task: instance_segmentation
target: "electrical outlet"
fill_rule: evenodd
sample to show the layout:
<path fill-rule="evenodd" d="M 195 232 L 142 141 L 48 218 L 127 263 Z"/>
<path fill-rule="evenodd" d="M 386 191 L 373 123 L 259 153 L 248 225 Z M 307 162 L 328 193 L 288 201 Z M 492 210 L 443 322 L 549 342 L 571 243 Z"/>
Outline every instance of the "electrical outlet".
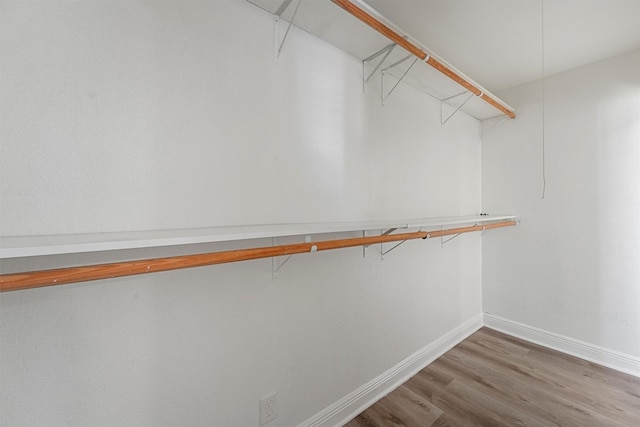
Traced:
<path fill-rule="evenodd" d="M 269 423 L 277 418 L 277 394 L 274 390 L 274 392 L 270 394 L 265 396 L 259 400 L 259 405 L 260 427 L 268 423 Z"/>

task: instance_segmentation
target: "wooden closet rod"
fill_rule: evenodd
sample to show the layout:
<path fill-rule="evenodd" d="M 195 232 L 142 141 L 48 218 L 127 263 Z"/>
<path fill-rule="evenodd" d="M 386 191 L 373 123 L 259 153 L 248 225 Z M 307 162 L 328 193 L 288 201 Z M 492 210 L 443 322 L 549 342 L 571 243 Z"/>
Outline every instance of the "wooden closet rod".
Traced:
<path fill-rule="evenodd" d="M 328 250 L 415 239 L 424 239 L 516 225 L 516 221 L 505 221 L 497 223 L 470 226 L 445 230 L 411 232 L 407 233 L 334 240 L 256 248 L 162 258 L 93 265 L 0 275 L 0 292 L 11 291 L 117 277 L 211 265 L 240 261 Z"/>
<path fill-rule="evenodd" d="M 349 0 L 331 0 L 331 1 L 394 42 L 402 47 L 440 72 L 456 82 L 500 111 L 512 119 L 516 117 L 515 111 L 511 110 L 476 86 L 446 64 L 438 59 L 434 58 L 425 51 L 406 39 L 401 35 L 364 10 L 355 5 Z"/>

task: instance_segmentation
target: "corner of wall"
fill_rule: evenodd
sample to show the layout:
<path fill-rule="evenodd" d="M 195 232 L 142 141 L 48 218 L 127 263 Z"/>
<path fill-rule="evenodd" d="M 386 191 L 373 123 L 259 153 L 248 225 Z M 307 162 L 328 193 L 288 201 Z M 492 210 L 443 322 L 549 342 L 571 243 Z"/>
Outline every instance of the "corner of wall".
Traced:
<path fill-rule="evenodd" d="M 581 341 L 576 339 L 561 335 L 490 314 L 484 313 L 483 317 L 485 326 L 510 335 L 589 361 L 633 376 L 640 377 L 640 358 L 635 357 Z"/>
<path fill-rule="evenodd" d="M 327 427 L 345 424 L 367 408 L 392 391 L 449 350 L 472 334 L 483 326 L 483 318 L 481 313 L 471 318 L 427 345 L 380 375 L 342 398 L 302 423 L 297 427 Z"/>

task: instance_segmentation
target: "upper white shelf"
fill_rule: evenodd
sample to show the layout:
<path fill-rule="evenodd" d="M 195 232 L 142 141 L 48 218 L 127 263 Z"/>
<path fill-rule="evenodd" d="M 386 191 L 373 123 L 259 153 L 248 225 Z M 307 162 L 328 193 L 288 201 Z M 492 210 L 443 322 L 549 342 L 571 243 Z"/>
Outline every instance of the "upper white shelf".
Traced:
<path fill-rule="evenodd" d="M 131 232 L 127 233 L 101 233 L 62 235 L 0 237 L 0 259 L 49 255 L 56 255 L 91 252 L 171 246 L 279 237 L 309 235 L 357 231 L 414 228 L 428 229 L 469 224 L 484 224 L 498 221 L 517 220 L 514 215 L 476 215 L 472 216 L 462 216 L 389 221 L 326 223 L 255 225 L 228 227 L 218 227 L 194 229 Z"/>
<path fill-rule="evenodd" d="M 247 0 L 288 22 L 293 21 L 293 25 L 310 33 L 363 61 L 391 44 L 389 39 L 357 19 L 329 0 L 302 0 L 298 8 L 298 0 Z M 460 85 L 423 61 L 418 60 L 402 80 L 446 104 L 444 114 L 448 115 L 464 102 L 466 90 Z M 490 96 L 509 110 L 513 109 L 463 73 L 449 64 L 419 41 L 409 35 L 382 16 L 361 0 L 350 0 L 355 4 L 418 47 L 451 69 L 485 94 Z M 477 96 L 472 96 L 460 110 L 480 120 L 501 116 L 501 112 Z M 397 80 L 401 78 L 416 57 L 412 57 L 404 62 L 385 70 L 385 75 L 393 76 L 386 85 L 390 89 Z M 411 55 L 408 51 L 397 45 L 378 70 L 384 69 Z M 373 71 L 382 55 L 369 63 L 367 73 Z"/>

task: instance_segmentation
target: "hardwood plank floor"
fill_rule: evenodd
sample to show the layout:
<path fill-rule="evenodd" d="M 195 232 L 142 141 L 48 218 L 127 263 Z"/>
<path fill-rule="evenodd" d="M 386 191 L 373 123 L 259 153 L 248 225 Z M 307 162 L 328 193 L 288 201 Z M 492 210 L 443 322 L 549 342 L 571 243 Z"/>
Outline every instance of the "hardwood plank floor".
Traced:
<path fill-rule="evenodd" d="M 486 328 L 482 328 L 442 356 L 391 393 L 346 424 L 347 427 L 432 426 L 573 426 L 579 427 L 596 426 L 640 426 L 640 379 L 629 375 Z"/>

